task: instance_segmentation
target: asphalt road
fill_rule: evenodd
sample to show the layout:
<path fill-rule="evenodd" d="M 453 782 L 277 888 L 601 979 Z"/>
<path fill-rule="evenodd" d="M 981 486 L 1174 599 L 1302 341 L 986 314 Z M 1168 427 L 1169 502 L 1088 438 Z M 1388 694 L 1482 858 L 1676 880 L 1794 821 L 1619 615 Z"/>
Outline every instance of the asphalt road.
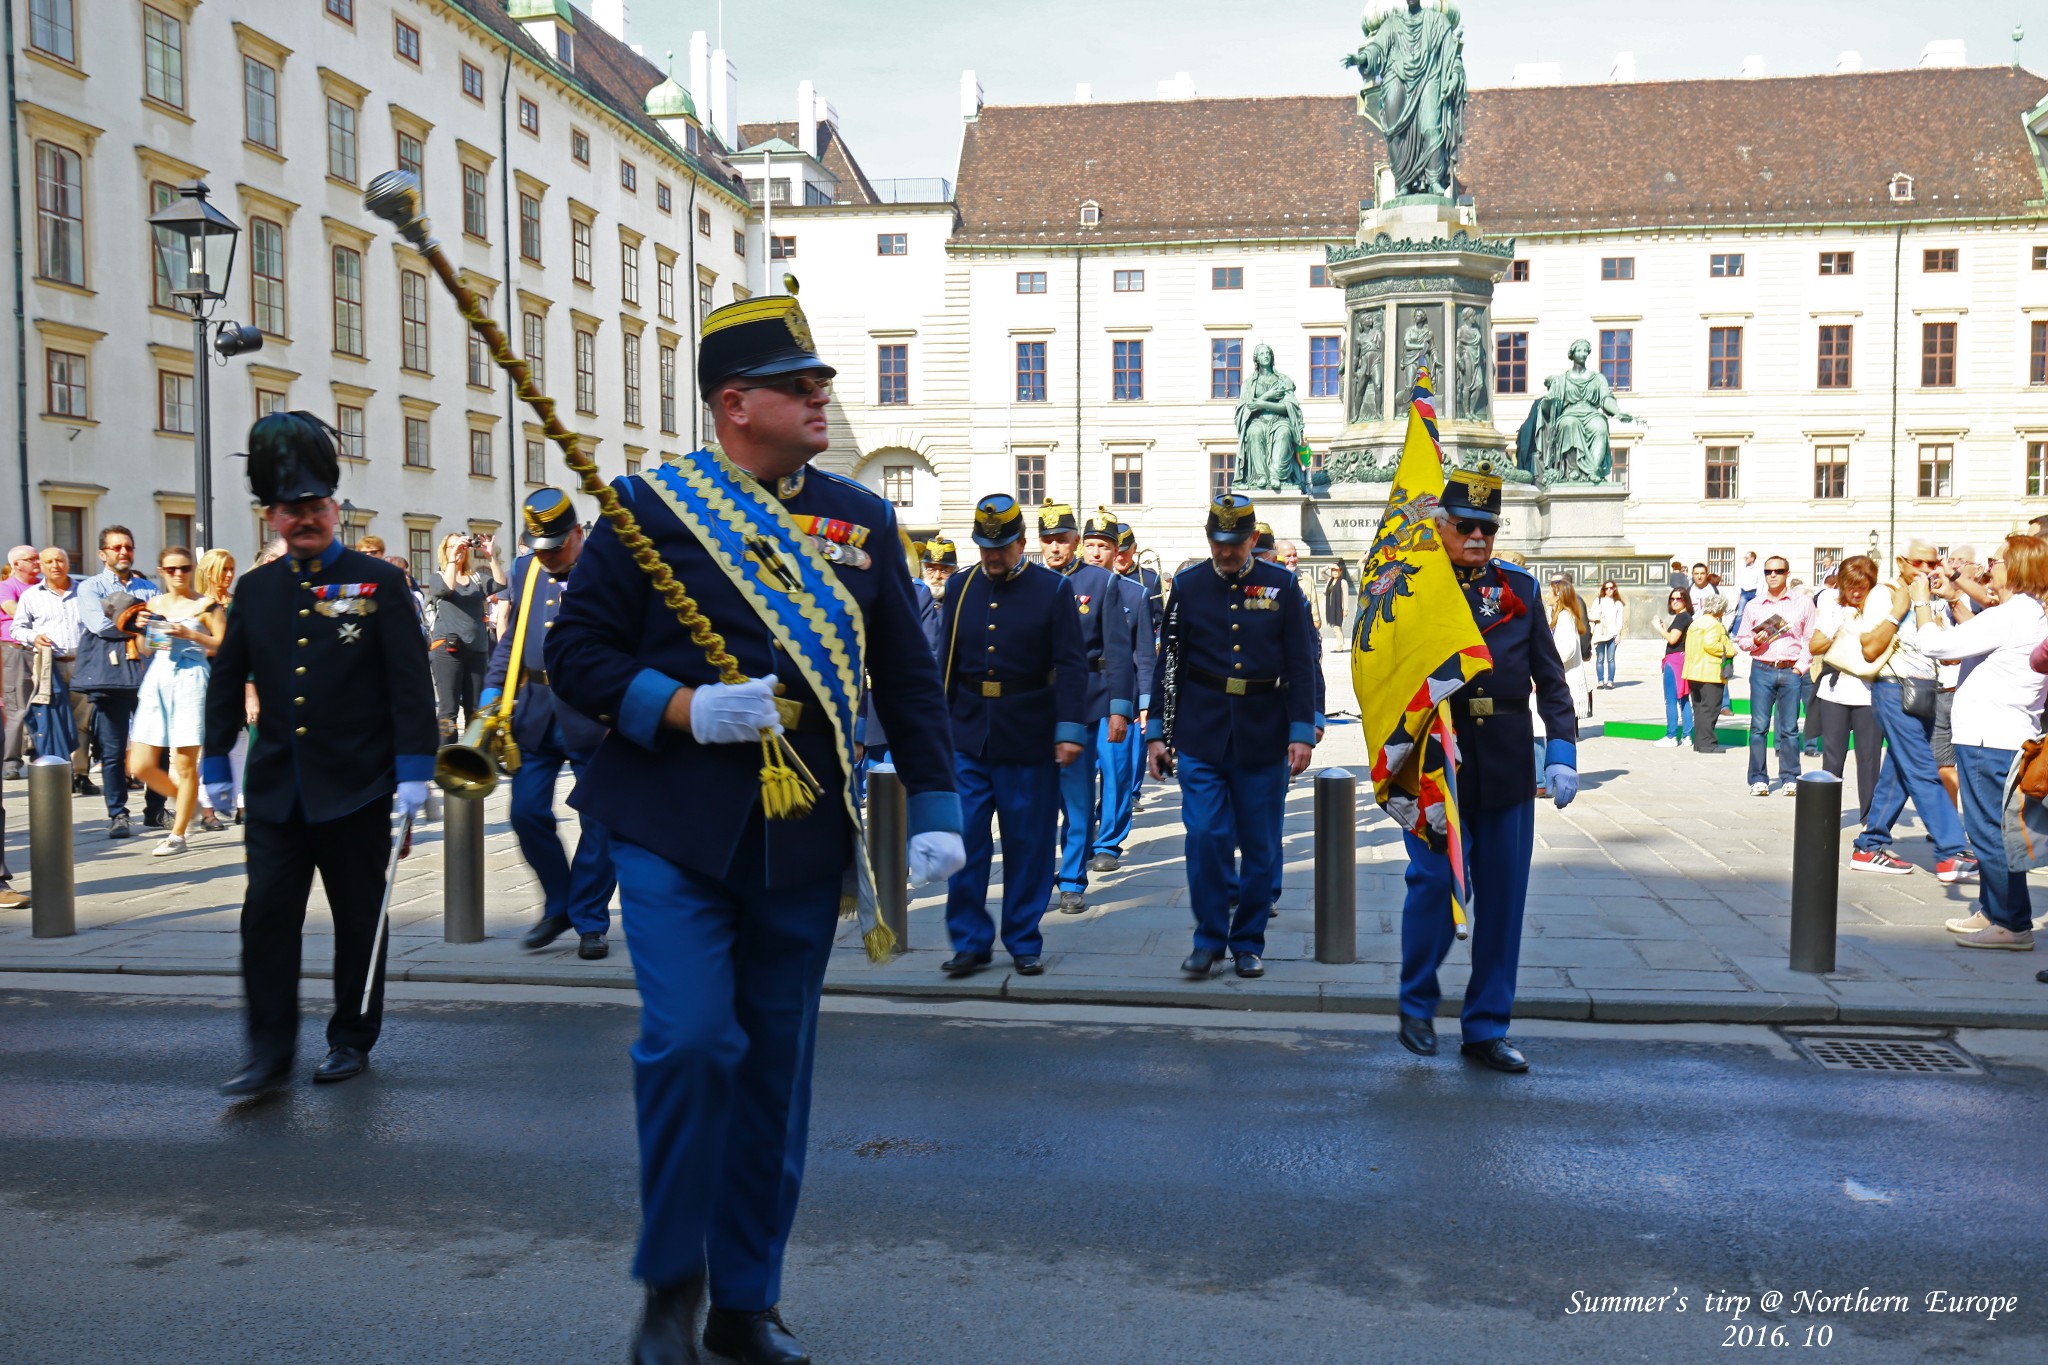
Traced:
<path fill-rule="evenodd" d="M 1061 1023 L 1023 1007 L 987 1007 L 979 1019 L 864 1005 L 825 1016 L 809 1178 L 787 1279 L 785 1311 L 821 1363 L 1704 1360 L 1758 1352 L 1863 1361 L 2048 1359 L 2039 1273 L 2048 1244 L 2047 1072 L 2009 1058 L 1968 1079 L 1825 1073 L 1759 1029 L 1524 1034 L 1537 1073 L 1517 1080 L 1401 1053 L 1380 1021 L 1295 1028 L 1095 1011 Z M 628 1276 L 637 1195 L 627 1061 L 633 1014 L 615 1004 L 395 1003 L 368 1078 L 232 1107 L 210 1093 L 236 1061 L 239 1018 L 232 1001 L 0 990 L 0 1357 L 11 1362 L 619 1362 L 639 1298 Z M 1926 1311 L 1934 1292 L 2017 1298 L 2000 1313 Z M 1574 1295 L 1671 1297 L 1637 1311 L 1575 1311 Z M 1851 1307 L 1795 1314 L 1798 1291 L 1851 1295 Z M 1907 1297 L 1907 1311 L 1856 1311 L 1856 1292 Z M 1708 1303 L 1719 1294 L 1748 1295 L 1746 1311 Z M 1775 1315 L 1756 1306 L 1766 1291 L 1788 1296 Z"/>

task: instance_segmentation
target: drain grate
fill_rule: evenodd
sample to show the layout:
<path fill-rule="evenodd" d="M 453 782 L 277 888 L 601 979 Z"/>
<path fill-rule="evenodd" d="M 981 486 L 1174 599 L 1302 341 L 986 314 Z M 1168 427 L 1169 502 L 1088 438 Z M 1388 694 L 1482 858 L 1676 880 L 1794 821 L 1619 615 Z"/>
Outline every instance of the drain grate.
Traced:
<path fill-rule="evenodd" d="M 1826 1070 L 1928 1075 L 1982 1075 L 1982 1067 L 1961 1050 L 1945 1042 L 1917 1039 L 1857 1037 L 1825 1037 L 1803 1036 L 1794 1039 L 1796 1045 Z"/>

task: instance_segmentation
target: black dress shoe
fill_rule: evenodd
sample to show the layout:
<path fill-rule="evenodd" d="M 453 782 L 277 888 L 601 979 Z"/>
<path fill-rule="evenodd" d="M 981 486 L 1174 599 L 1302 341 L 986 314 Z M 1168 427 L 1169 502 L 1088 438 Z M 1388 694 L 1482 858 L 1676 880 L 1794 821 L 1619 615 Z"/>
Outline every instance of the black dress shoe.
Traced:
<path fill-rule="evenodd" d="M 1529 1068 L 1527 1060 L 1519 1050 L 1504 1037 L 1480 1042 L 1466 1042 L 1461 1045 L 1461 1054 L 1493 1070 L 1513 1074 L 1526 1073 Z"/>
<path fill-rule="evenodd" d="M 1042 957 L 1036 954 L 1027 954 L 1014 957 L 1014 968 L 1018 975 L 1033 976 L 1042 974 L 1045 970 Z"/>
<path fill-rule="evenodd" d="M 260 1095 L 283 1087 L 290 1081 L 293 1062 L 289 1056 L 280 1059 L 252 1061 L 243 1070 L 219 1087 L 219 1093 L 224 1096 L 238 1098 Z"/>
<path fill-rule="evenodd" d="M 701 1357 L 697 1348 L 697 1322 L 704 1297 L 705 1277 L 701 1274 L 664 1289 L 648 1286 L 643 1317 L 635 1338 L 632 1357 L 633 1365 L 700 1365 Z"/>
<path fill-rule="evenodd" d="M 367 1055 L 362 1049 L 346 1046 L 340 1046 L 332 1049 L 315 1070 L 313 1078 L 316 1083 L 332 1083 L 346 1080 L 361 1074 L 367 1067 Z"/>
<path fill-rule="evenodd" d="M 101 794 L 101 788 L 88 777 L 80 775 L 74 777 L 72 788 L 74 795 L 85 796 L 95 796 Z"/>
<path fill-rule="evenodd" d="M 605 933 L 593 932 L 581 933 L 577 954 L 581 960 L 599 960 L 608 956 L 609 948 Z"/>
<path fill-rule="evenodd" d="M 1234 956 L 1234 970 L 1240 978 L 1256 978 L 1263 975 L 1265 968 L 1259 955 L 1252 953 L 1240 953 Z"/>
<path fill-rule="evenodd" d="M 809 1365 L 810 1358 L 790 1332 L 775 1307 L 759 1312 L 745 1312 L 714 1307 L 708 1312 L 703 1341 L 705 1349 L 744 1365 Z"/>
<path fill-rule="evenodd" d="M 1079 914 L 1085 912 L 1087 907 L 1084 893 L 1073 891 L 1060 891 L 1057 910 L 1064 914 Z"/>
<path fill-rule="evenodd" d="M 1119 870 L 1120 861 L 1117 855 L 1108 853 L 1102 853 L 1094 856 L 1088 864 L 1089 870 L 1096 872 L 1113 872 Z"/>
<path fill-rule="evenodd" d="M 545 916 L 532 927 L 522 939 L 522 947 L 531 950 L 537 950 L 548 946 L 557 938 L 572 928 L 570 919 L 566 915 L 556 916 Z"/>
<path fill-rule="evenodd" d="M 964 977 L 975 973 L 992 962 L 992 953 L 975 954 L 964 952 L 958 952 L 941 964 L 941 970 L 953 977 Z"/>
<path fill-rule="evenodd" d="M 1438 1051 L 1436 1034 L 1432 1020 L 1423 1017 L 1401 1014 L 1399 1018 L 1398 1037 L 1401 1044 L 1410 1051 L 1420 1056 L 1436 1056 Z"/>
<path fill-rule="evenodd" d="M 1210 976 L 1223 955 L 1219 950 L 1196 948 L 1181 965 L 1181 970 L 1188 975 L 1205 979 Z"/>

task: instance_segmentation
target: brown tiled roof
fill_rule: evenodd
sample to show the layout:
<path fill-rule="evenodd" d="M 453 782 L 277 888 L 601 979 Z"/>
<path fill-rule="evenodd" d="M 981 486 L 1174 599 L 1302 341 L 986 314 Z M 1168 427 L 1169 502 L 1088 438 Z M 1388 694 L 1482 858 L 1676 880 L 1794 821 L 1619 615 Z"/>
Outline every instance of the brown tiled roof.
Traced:
<path fill-rule="evenodd" d="M 820 145 L 818 159 L 825 169 L 839 181 L 839 203 L 875 204 L 881 202 L 878 195 L 836 127 L 830 124 L 821 124 L 819 128 Z M 798 146 L 798 130 L 795 121 L 743 123 L 737 127 L 741 149 L 779 138 L 793 147 Z"/>
<path fill-rule="evenodd" d="M 1797 77 L 1486 89 L 1472 92 L 1460 188 L 1474 196 L 1482 226 L 1492 233 L 1809 222 L 1856 223 L 1972 217 L 2048 217 L 2048 195 L 2021 117 L 2048 92 L 2048 79 L 2008 68 L 1960 68 Z M 966 130 L 958 175 L 959 243 L 1000 245 L 1351 237 L 1385 145 L 1357 115 L 1352 97 L 1297 97 L 986 107 Z M 1886 189 L 1896 171 L 1915 177 L 1914 202 L 1894 206 Z M 1080 206 L 1090 199 L 1101 205 L 1100 227 L 1079 227 Z"/>
<path fill-rule="evenodd" d="M 538 64 L 545 66 L 618 115 L 681 162 L 695 167 L 700 173 L 744 198 L 744 185 L 716 151 L 715 140 L 703 155 L 694 155 L 675 142 L 645 110 L 647 92 L 667 78 L 665 73 L 578 9 L 573 74 L 564 72 L 549 53 L 529 37 L 521 26 L 510 18 L 504 0 L 452 0 L 459 7 Z M 707 141 L 714 137 L 706 128 Z"/>

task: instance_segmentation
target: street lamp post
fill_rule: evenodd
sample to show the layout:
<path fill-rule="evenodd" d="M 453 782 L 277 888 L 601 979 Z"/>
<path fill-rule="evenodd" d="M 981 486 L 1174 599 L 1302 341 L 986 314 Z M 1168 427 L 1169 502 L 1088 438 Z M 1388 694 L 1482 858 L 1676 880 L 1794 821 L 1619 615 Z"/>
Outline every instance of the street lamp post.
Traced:
<path fill-rule="evenodd" d="M 149 217 L 158 272 L 175 285 L 182 277 L 185 286 L 171 289 L 173 296 L 189 303 L 193 316 L 195 485 L 194 552 L 201 553 L 212 544 L 212 487 L 210 453 L 210 392 L 207 336 L 211 309 L 225 299 L 230 282 L 240 227 L 208 202 L 209 188 L 200 180 L 181 187 L 179 199 Z M 216 345 L 223 355 L 241 354 L 261 348 L 261 333 L 255 328 L 223 324 Z"/>
<path fill-rule="evenodd" d="M 341 541 L 345 549 L 357 549 L 353 526 L 356 510 L 351 500 L 344 499 L 340 507 L 341 527 Z"/>

